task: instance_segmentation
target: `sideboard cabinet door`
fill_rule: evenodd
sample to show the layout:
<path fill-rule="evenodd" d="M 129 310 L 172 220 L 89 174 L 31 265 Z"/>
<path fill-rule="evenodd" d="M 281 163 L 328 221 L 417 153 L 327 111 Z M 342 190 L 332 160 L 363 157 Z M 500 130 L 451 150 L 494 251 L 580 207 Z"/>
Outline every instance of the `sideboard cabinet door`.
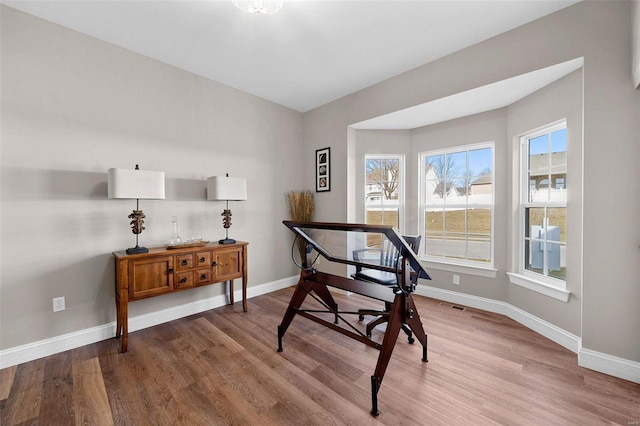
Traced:
<path fill-rule="evenodd" d="M 129 262 L 129 300 L 135 300 L 170 292 L 174 290 L 173 256 L 165 256 L 161 257 L 155 257 L 133 260 Z"/>
<path fill-rule="evenodd" d="M 224 281 L 242 277 L 243 273 L 243 266 L 242 264 L 243 260 L 240 248 L 231 248 L 227 250 L 218 250 L 213 253 L 215 260 L 213 269 L 215 274 L 214 281 Z"/>

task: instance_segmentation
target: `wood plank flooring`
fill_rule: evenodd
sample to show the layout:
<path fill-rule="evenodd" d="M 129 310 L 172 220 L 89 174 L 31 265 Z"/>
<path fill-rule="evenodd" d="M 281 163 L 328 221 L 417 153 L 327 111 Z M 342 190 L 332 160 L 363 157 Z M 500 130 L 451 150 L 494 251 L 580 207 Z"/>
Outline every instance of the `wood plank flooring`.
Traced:
<path fill-rule="evenodd" d="M 379 393 L 379 417 L 370 416 L 370 377 L 375 368 L 378 351 L 298 316 L 283 338 L 284 353 L 277 353 L 277 330 L 293 290 L 289 288 L 249 300 L 249 313 L 242 313 L 241 304 L 227 306 L 129 334 L 129 352 L 119 353 L 119 340 L 112 339 L 12 367 L 0 371 L 0 424 L 5 426 L 22 425 L 468 425 L 637 425 L 640 420 L 640 385 L 578 367 L 576 355 L 504 316 L 468 308 L 460 311 L 441 301 L 420 297 L 415 298 L 429 341 L 429 362 L 423 364 L 420 344 L 409 345 L 401 332 Z M 378 308 L 378 304 L 359 296 L 335 295 L 341 309 Z M 381 340 L 384 327 L 377 328 L 372 336 Z"/>

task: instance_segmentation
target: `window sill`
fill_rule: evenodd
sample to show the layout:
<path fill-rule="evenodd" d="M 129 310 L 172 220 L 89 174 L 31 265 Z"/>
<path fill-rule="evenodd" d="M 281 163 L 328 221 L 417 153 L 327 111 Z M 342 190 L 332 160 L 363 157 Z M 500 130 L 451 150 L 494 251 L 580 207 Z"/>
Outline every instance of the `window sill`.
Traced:
<path fill-rule="evenodd" d="M 435 261 L 421 259 L 422 263 L 429 269 L 440 270 L 451 272 L 483 277 L 490 278 L 496 278 L 497 270 L 491 267 L 474 266 Z"/>
<path fill-rule="evenodd" d="M 527 277 L 521 274 L 515 273 L 507 272 L 511 283 L 528 289 L 564 302 L 568 302 L 571 293 L 569 291 L 544 283 L 544 282 Z"/>

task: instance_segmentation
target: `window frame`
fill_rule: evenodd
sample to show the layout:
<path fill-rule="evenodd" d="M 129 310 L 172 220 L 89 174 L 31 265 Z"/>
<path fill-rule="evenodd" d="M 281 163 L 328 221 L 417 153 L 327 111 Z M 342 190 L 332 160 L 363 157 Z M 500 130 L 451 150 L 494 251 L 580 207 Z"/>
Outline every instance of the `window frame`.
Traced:
<path fill-rule="evenodd" d="M 565 227 L 568 228 L 568 194 L 569 189 L 567 177 L 568 173 L 568 158 L 570 147 L 569 127 L 566 119 L 562 119 L 524 133 L 517 137 L 519 165 L 516 171 L 516 176 L 518 184 L 517 209 L 518 218 L 517 223 L 517 236 L 518 251 L 517 266 L 515 272 L 507 272 L 511 283 L 533 290 L 554 298 L 567 302 L 570 294 L 567 290 L 567 279 L 564 280 L 532 271 L 525 267 L 526 254 L 525 245 L 529 243 L 531 237 L 526 238 L 526 220 L 525 215 L 528 208 L 565 208 Z M 567 191 L 564 201 L 552 201 L 548 199 L 544 202 L 538 201 L 532 202 L 528 201 L 528 197 L 531 183 L 528 164 L 529 146 L 529 141 L 543 135 L 548 135 L 562 129 L 566 130 L 567 134 L 566 139 L 567 170 L 563 179 L 563 190 Z M 568 255 L 568 229 L 567 236 L 564 242 L 557 243 L 565 247 L 565 259 Z M 550 188 L 556 186 L 557 178 L 548 184 Z"/>
<path fill-rule="evenodd" d="M 376 204 L 367 202 L 367 161 L 373 159 L 387 159 L 398 160 L 399 165 L 398 180 L 398 185 L 399 187 L 397 191 L 398 195 L 398 232 L 403 234 L 404 226 L 405 194 L 405 156 L 402 154 L 365 154 L 363 164 L 364 168 L 363 173 L 363 210 L 364 218 L 363 223 L 367 224 L 367 213 L 369 208 L 383 206 L 383 197 L 381 197 L 380 203 Z"/>
<path fill-rule="evenodd" d="M 423 236 L 423 243 L 420 247 L 419 259 L 428 263 L 429 267 L 454 272 L 458 272 L 494 278 L 496 273 L 495 265 L 495 192 L 496 180 L 495 159 L 496 153 L 495 141 L 476 143 L 420 152 L 418 156 L 418 185 L 419 191 L 418 214 L 419 233 Z M 491 167 L 492 171 L 491 178 L 491 204 L 469 204 L 467 200 L 464 205 L 465 210 L 476 208 L 489 208 L 491 212 L 490 225 L 491 229 L 490 236 L 490 257 L 489 262 L 440 256 L 431 256 L 426 253 L 428 244 L 426 236 L 425 221 L 425 215 L 426 209 L 433 206 L 426 203 L 425 162 L 427 157 L 453 154 L 463 152 L 467 153 L 467 163 L 465 167 L 465 177 L 469 178 L 469 167 L 468 152 L 487 148 L 491 148 Z M 469 236 L 468 228 L 464 235 Z M 461 205 L 449 205 L 453 207 Z"/>

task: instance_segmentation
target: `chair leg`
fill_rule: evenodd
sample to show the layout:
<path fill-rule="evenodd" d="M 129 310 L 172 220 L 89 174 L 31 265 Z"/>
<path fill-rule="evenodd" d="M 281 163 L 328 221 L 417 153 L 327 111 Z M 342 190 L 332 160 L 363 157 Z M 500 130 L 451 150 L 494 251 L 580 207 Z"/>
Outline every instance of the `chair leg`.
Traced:
<path fill-rule="evenodd" d="M 410 328 L 405 324 L 403 324 L 401 328 L 407 334 L 408 338 L 408 342 L 409 344 L 413 344 L 415 341 L 414 337 L 413 339 L 413 334 Z"/>
<path fill-rule="evenodd" d="M 377 326 L 383 323 L 388 322 L 388 314 L 384 315 L 381 315 L 376 319 L 370 322 L 366 325 L 366 331 L 367 337 L 371 337 L 372 333 L 372 330 Z"/>

